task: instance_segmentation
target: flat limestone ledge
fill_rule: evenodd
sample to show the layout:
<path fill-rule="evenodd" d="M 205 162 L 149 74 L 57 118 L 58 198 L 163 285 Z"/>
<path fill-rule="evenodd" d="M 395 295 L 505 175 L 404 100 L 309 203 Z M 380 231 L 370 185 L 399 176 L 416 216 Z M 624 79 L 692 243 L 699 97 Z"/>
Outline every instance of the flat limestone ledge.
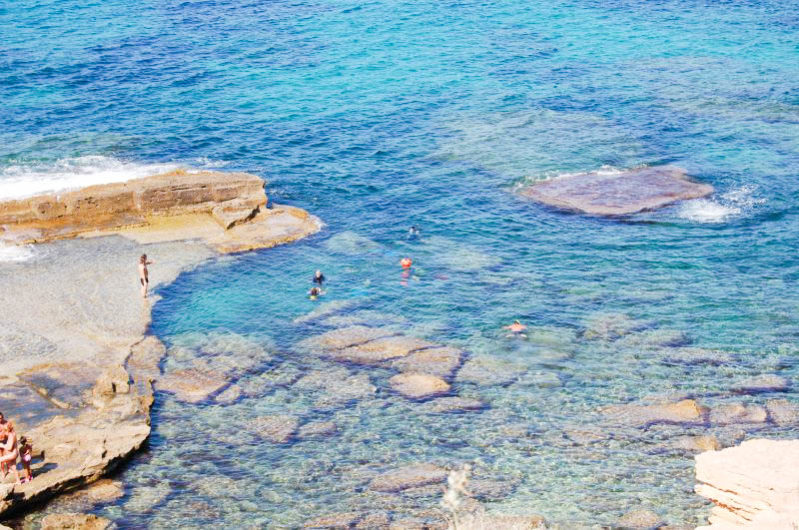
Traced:
<path fill-rule="evenodd" d="M 0 486 L 0 517 L 7 517 L 24 511 L 58 494 L 77 489 L 102 477 L 142 447 L 150 432 L 150 408 L 153 402 L 152 384 L 146 377 L 134 379 L 122 365 L 111 365 L 101 370 L 96 363 L 83 363 L 50 364 L 40 365 L 24 371 L 14 378 L 5 378 L 0 384 L 0 392 L 6 416 L 14 421 L 18 435 L 27 437 L 34 447 L 32 468 L 35 480 L 24 484 L 13 484 L 14 476 L 11 472 Z M 131 356 L 138 355 L 152 356 L 165 351 L 163 345 L 152 336 L 131 347 Z"/>
<path fill-rule="evenodd" d="M 96 230 L 81 234 L 82 237 L 93 237 L 117 234 L 133 240 L 140 244 L 147 244 L 189 240 L 200 240 L 219 253 L 223 254 L 248 251 L 263 248 L 268 248 L 296 241 L 319 231 L 322 225 L 321 221 L 304 210 L 291 206 L 274 204 L 271 209 L 261 208 L 247 221 L 225 229 L 216 222 L 211 215 L 199 213 L 190 213 L 181 215 L 150 217 L 145 225 L 108 230 Z"/>
<path fill-rule="evenodd" d="M 606 172 L 598 171 L 565 176 L 542 181 L 523 188 L 518 192 L 523 196 L 554 207 L 591 214 L 604 216 L 625 215 L 660 208 L 678 201 L 705 197 L 714 191 L 712 186 L 692 181 L 683 169 L 669 166 L 648 167 L 619 172 Z"/>
<path fill-rule="evenodd" d="M 697 530 L 720 530 L 749 528 L 753 529 L 794 530 L 799 526 L 799 440 L 780 440 L 752 439 L 744 442 L 738 446 L 718 451 L 709 451 L 696 456 L 697 493 L 711 500 L 715 505 L 709 520 L 710 524 Z"/>
<path fill-rule="evenodd" d="M 252 217 L 257 210 L 267 204 L 267 197 L 264 190 L 265 182 L 257 176 L 245 173 L 198 172 L 178 171 L 122 182 L 98 185 L 57 194 L 50 194 L 0 203 L 0 225 L 5 225 L 8 239 L 14 238 L 21 242 L 32 243 L 72 237 L 87 231 L 146 225 L 151 217 L 201 213 L 209 215 L 224 228 L 229 228 Z"/>
<path fill-rule="evenodd" d="M 221 254 L 270 247 L 302 238 L 319 230 L 322 222 L 301 209 L 278 205 L 268 210 L 264 181 L 257 176 L 245 173 L 194 172 L 177 171 L 124 182 L 93 186 L 57 195 L 44 195 L 18 200 L 0 202 L 0 241 L 15 244 L 39 243 L 67 238 L 120 234 L 142 243 L 147 243 L 201 239 Z"/>

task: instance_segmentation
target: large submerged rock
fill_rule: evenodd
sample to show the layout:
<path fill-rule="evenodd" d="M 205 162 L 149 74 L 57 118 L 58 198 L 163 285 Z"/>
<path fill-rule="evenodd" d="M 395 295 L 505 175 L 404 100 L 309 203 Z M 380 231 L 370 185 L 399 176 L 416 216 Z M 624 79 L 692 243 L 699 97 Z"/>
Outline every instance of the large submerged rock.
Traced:
<path fill-rule="evenodd" d="M 713 186 L 692 181 L 682 169 L 668 166 L 640 168 L 622 172 L 598 171 L 569 175 L 535 183 L 521 190 L 522 195 L 551 206 L 598 215 L 622 215 L 660 208 L 677 201 L 705 197 L 713 192 Z"/>
<path fill-rule="evenodd" d="M 710 525 L 701 527 L 697 530 L 730 530 L 742 528 L 780 530 L 793 530 L 799 526 L 799 440 L 777 440 L 755 439 L 744 442 L 739 446 L 718 451 L 707 452 L 696 456 L 697 493 L 711 500 L 715 505 L 709 519 Z"/>

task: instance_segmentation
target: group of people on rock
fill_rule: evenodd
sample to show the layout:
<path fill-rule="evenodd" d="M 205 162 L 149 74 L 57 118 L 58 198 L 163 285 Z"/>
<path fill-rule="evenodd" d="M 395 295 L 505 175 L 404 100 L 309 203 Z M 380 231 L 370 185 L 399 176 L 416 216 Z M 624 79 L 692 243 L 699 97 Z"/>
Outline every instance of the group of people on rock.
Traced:
<path fill-rule="evenodd" d="M 23 483 L 31 481 L 33 477 L 31 470 L 32 451 L 32 447 L 28 440 L 23 436 L 18 438 L 14 425 L 11 421 L 6 420 L 2 412 L 0 412 L 0 469 L 4 479 L 7 475 L 10 469 L 14 473 L 17 483 Z M 21 460 L 23 467 L 25 476 L 21 478 L 17 466 L 17 460 Z"/>

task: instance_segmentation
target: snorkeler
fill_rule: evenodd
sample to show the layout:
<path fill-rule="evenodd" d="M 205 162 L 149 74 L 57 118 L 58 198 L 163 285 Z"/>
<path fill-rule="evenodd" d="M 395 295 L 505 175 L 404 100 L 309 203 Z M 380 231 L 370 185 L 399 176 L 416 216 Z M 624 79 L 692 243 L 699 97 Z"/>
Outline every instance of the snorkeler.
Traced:
<path fill-rule="evenodd" d="M 320 288 L 322 286 L 324 281 L 325 281 L 325 277 L 321 271 L 322 270 L 316 270 L 313 277 L 313 280 L 312 280 L 314 284 L 318 284 Z"/>
<path fill-rule="evenodd" d="M 526 338 L 526 335 L 522 332 L 526 329 L 525 325 L 521 324 L 519 320 L 515 320 L 513 324 L 503 327 L 503 329 L 507 329 L 511 332 L 507 337 L 522 337 Z"/>
<path fill-rule="evenodd" d="M 313 286 L 308 293 L 309 295 L 310 300 L 315 300 L 324 293 L 323 292 L 319 287 Z"/>

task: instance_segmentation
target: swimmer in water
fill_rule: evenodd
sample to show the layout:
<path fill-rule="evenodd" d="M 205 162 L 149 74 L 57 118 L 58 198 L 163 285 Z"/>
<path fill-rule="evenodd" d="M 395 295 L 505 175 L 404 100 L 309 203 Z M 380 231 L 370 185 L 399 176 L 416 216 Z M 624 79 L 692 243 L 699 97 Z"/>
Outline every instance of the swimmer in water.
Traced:
<path fill-rule="evenodd" d="M 519 320 L 515 320 L 513 324 L 503 327 L 503 329 L 507 329 L 511 332 L 507 337 L 522 337 L 526 338 L 526 335 L 523 333 L 526 328 L 526 325 L 521 324 Z"/>
<path fill-rule="evenodd" d="M 410 269 L 413 263 L 414 262 L 410 259 L 412 258 L 405 257 L 400 260 L 400 264 L 403 269 Z"/>
<path fill-rule="evenodd" d="M 147 298 L 147 295 L 149 283 L 149 276 L 148 265 L 155 262 L 148 261 L 146 253 L 140 256 L 138 267 L 141 287 L 141 293 L 143 298 Z"/>
<path fill-rule="evenodd" d="M 410 240 L 414 240 L 419 238 L 420 236 L 420 230 L 414 225 L 415 226 L 411 226 L 408 232 L 408 239 Z"/>
<path fill-rule="evenodd" d="M 311 300 L 315 300 L 324 293 L 323 292 L 319 287 L 315 286 L 310 289 L 309 293 L 309 297 Z"/>
<path fill-rule="evenodd" d="M 312 280 L 314 284 L 318 284 L 320 288 L 322 287 L 324 280 L 325 282 L 325 277 L 322 273 L 321 270 L 316 270 L 313 277 L 313 280 Z"/>

